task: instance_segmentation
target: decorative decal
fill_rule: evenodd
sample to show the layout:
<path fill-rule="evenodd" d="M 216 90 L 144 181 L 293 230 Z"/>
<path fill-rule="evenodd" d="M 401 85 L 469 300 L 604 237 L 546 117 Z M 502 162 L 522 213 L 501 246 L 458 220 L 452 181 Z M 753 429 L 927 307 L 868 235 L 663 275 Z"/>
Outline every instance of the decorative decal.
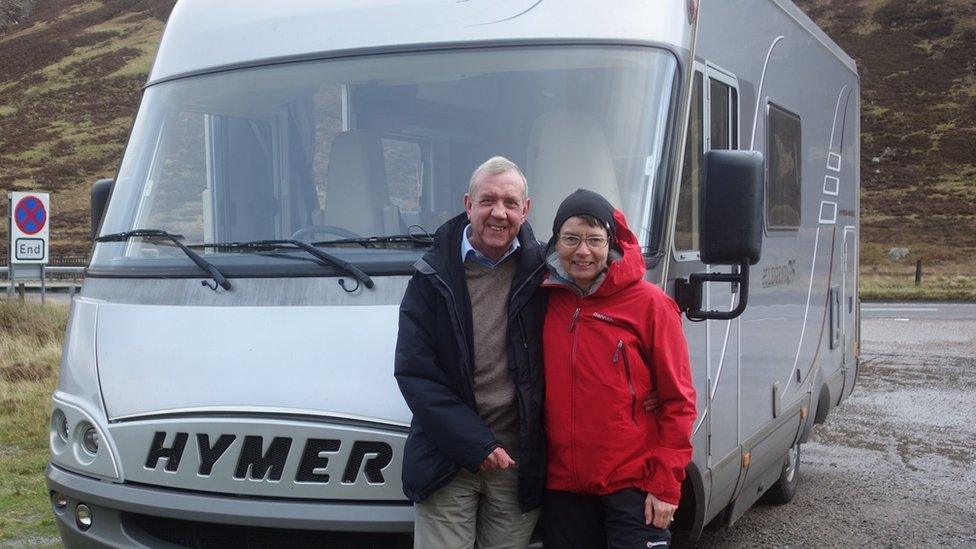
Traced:
<path fill-rule="evenodd" d="M 828 169 L 835 172 L 841 172 L 842 159 L 841 155 L 831 152 L 828 153 L 827 166 Z"/>
<path fill-rule="evenodd" d="M 819 223 L 822 224 L 836 224 L 838 206 L 836 202 L 823 201 L 820 208 Z"/>
<path fill-rule="evenodd" d="M 825 177 L 824 184 L 823 193 L 828 195 L 837 196 L 839 195 L 839 188 L 840 182 L 839 178 L 833 176 L 827 175 Z"/>

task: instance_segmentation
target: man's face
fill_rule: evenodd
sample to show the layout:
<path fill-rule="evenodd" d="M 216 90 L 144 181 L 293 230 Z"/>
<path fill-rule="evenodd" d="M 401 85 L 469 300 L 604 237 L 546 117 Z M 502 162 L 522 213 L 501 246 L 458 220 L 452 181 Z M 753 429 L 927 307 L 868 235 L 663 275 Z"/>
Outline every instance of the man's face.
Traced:
<path fill-rule="evenodd" d="M 470 238 L 471 245 L 493 261 L 497 261 L 510 248 L 529 212 L 530 201 L 525 195 L 525 186 L 521 177 L 516 171 L 511 170 L 497 174 L 483 173 L 478 176 L 473 186 L 473 194 L 465 194 L 464 204 L 472 230 Z"/>

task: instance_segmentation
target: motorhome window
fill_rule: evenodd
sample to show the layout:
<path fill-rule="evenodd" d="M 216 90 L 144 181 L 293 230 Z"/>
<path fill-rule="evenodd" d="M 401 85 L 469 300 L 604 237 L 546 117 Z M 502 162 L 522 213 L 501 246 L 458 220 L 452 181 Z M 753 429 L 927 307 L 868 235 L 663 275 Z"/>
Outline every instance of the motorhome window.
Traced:
<path fill-rule="evenodd" d="M 795 230 L 801 225 L 801 121 L 799 116 L 773 104 L 768 105 L 767 134 L 766 217 L 767 228 L 775 230 Z"/>
<path fill-rule="evenodd" d="M 710 79 L 710 150 L 727 150 L 731 148 L 730 130 L 731 124 L 730 92 L 731 87 L 717 80 Z"/>
<path fill-rule="evenodd" d="M 701 182 L 704 145 L 704 115 L 703 74 L 695 71 L 694 78 L 688 128 L 685 147 L 675 230 L 675 249 L 681 251 L 697 250 L 699 246 L 699 197 Z"/>
<path fill-rule="evenodd" d="M 229 71 L 160 83 L 146 90 L 102 227 L 103 234 L 139 228 L 162 229 L 184 235 L 186 244 L 293 238 L 316 241 L 401 234 L 418 225 L 431 232 L 460 211 L 472 169 L 491 156 L 504 155 L 519 164 L 526 174 L 533 203 L 530 220 L 543 240 L 561 199 L 581 186 L 601 193 L 624 211 L 645 242 L 657 245 L 662 221 L 647 213 L 661 211 L 664 194 L 656 179 L 665 175 L 670 110 L 675 100 L 677 64 L 674 55 L 662 49 L 630 46 L 539 46 L 390 54 L 275 65 Z M 98 243 L 91 265 L 97 269 L 165 268 L 195 270 L 190 261 L 163 242 L 134 240 L 127 244 Z M 288 257 L 236 253 L 221 248 L 200 248 L 208 259 L 233 274 L 236 268 L 257 265 L 285 273 L 320 268 Z M 350 261 L 412 265 L 421 251 L 410 247 L 335 245 L 329 251 Z"/>
<path fill-rule="evenodd" d="M 146 190 L 141 197 L 137 212 L 135 226 L 142 227 L 168 226 L 170 231 L 184 236 L 191 241 L 199 241 L 205 239 L 204 228 L 203 194 L 212 186 L 208 178 L 206 132 L 207 117 L 203 113 L 188 111 L 173 112 L 163 123 L 168 130 L 162 133 L 148 171 Z M 183 254 L 179 249 L 145 246 L 141 242 L 131 241 L 129 253 L 136 255 L 169 255 L 176 257 Z"/>
<path fill-rule="evenodd" d="M 736 88 L 718 80 L 710 78 L 709 112 L 710 137 L 709 150 L 725 150 L 738 148 L 738 96 Z"/>

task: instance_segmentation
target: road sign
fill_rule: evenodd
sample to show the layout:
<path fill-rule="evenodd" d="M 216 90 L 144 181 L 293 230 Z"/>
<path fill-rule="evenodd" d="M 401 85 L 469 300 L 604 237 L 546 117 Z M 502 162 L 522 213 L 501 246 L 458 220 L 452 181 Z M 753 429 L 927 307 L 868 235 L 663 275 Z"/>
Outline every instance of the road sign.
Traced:
<path fill-rule="evenodd" d="M 10 259 L 12 264 L 18 263 L 25 264 L 47 264 L 49 257 L 49 220 L 50 214 L 48 193 L 30 192 L 11 192 L 9 206 L 10 216 Z"/>

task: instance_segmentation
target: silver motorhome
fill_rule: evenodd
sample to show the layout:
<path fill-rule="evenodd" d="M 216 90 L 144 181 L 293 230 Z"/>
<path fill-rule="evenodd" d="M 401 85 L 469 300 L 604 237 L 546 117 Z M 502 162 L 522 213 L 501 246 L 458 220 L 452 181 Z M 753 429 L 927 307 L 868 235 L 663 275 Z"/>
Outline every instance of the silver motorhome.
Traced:
<path fill-rule="evenodd" d="M 601 192 L 623 210 L 645 244 L 648 279 L 675 295 L 684 309 L 698 399 L 693 456 L 676 527 L 696 539 L 706 524 L 730 525 L 761 496 L 788 502 L 796 488 L 801 442 L 851 392 L 856 377 L 858 336 L 859 82 L 854 62 L 788 0 L 624 0 L 608 3 L 585 0 L 413 0 L 408 2 L 181 0 L 170 16 L 117 177 L 93 185 L 93 218 L 99 235 L 81 294 L 74 299 L 52 411 L 47 479 L 57 524 L 66 545 L 152 546 L 268 543 L 363 546 L 368 533 L 410 533 L 414 511 L 401 492 L 399 473 L 410 414 L 391 375 L 399 305 L 414 263 L 428 248 L 427 234 L 459 211 L 471 170 L 489 156 L 504 154 L 525 168 L 534 205 L 530 220 L 544 239 L 558 201 L 581 185 Z"/>

